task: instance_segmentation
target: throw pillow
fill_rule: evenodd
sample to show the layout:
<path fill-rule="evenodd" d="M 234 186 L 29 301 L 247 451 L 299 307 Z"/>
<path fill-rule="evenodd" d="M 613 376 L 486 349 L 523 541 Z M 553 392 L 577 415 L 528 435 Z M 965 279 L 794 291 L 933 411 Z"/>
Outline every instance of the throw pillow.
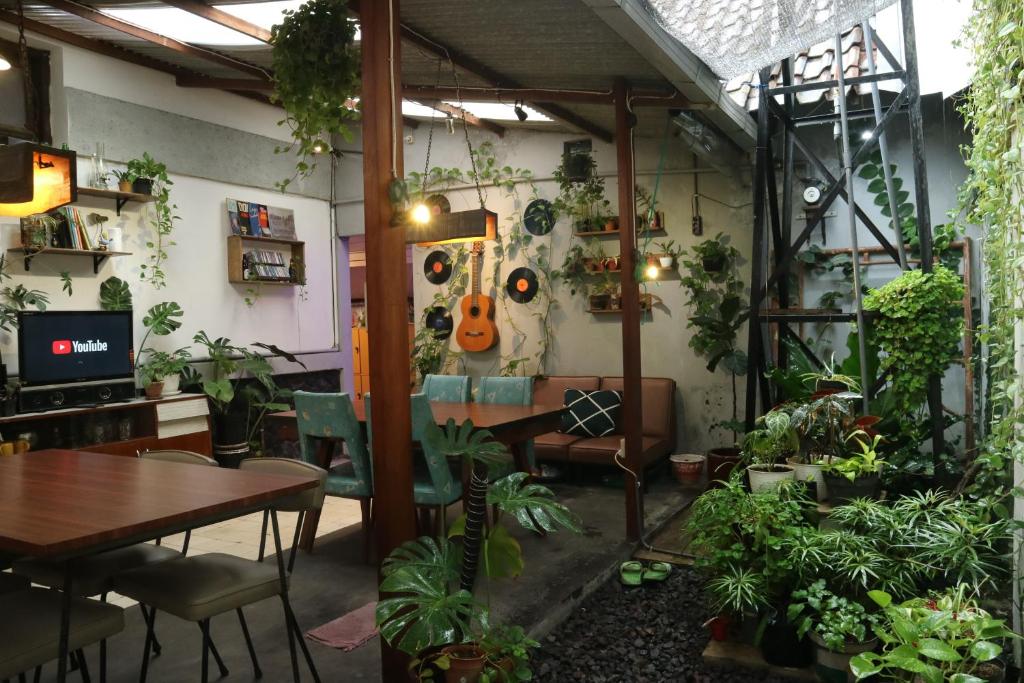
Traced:
<path fill-rule="evenodd" d="M 616 433 L 622 404 L 622 394 L 617 391 L 604 390 L 596 391 L 584 391 L 576 389 L 566 389 L 564 396 L 564 403 L 568 410 L 563 414 L 561 432 L 568 434 L 587 437 L 599 437 Z"/>

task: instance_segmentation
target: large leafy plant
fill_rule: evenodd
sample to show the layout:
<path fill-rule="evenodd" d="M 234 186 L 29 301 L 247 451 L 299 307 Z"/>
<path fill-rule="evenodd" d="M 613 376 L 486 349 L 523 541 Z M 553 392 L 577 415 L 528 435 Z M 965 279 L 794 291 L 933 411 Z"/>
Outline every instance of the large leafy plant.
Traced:
<path fill-rule="evenodd" d="M 842 652 L 848 643 L 864 643 L 872 627 L 879 622 L 876 615 L 867 611 L 863 605 L 856 601 L 834 593 L 827 588 L 825 579 L 819 579 L 806 588 L 795 591 L 791 595 L 792 600 L 787 611 L 787 619 L 796 626 L 798 636 L 802 638 L 807 633 L 813 631 L 825 644 L 827 648 L 835 652 Z"/>
<path fill-rule="evenodd" d="M 559 194 L 553 204 L 556 211 L 572 216 L 574 229 L 581 232 L 602 230 L 606 221 L 610 216 L 610 203 L 605 197 L 605 179 L 596 172 L 596 163 L 591 154 L 586 154 L 586 164 L 588 169 L 585 179 L 581 180 L 570 178 L 565 169 L 565 161 L 555 169 L 553 176 L 559 187 Z"/>
<path fill-rule="evenodd" d="M 743 453 L 751 464 L 773 467 L 783 461 L 799 449 L 799 439 L 791 424 L 790 415 L 782 408 L 776 408 L 758 419 L 756 428 L 746 434 L 743 443 Z"/>
<path fill-rule="evenodd" d="M 908 412 L 920 406 L 925 396 L 929 377 L 942 374 L 957 355 L 959 342 L 963 333 L 963 321 L 959 311 L 963 303 L 963 282 L 957 274 L 942 266 L 936 266 L 931 274 L 919 270 L 907 271 L 877 290 L 872 290 L 863 302 L 864 309 L 879 313 L 872 323 L 873 335 L 885 355 L 882 361 L 882 369 L 889 373 L 893 393 L 901 409 Z"/>
<path fill-rule="evenodd" d="M 353 100 L 359 96 L 361 55 L 355 40 L 357 24 L 350 16 L 346 0 L 309 0 L 295 10 L 285 10 L 283 21 L 272 28 L 274 97 L 285 109 L 287 116 L 280 124 L 290 126 L 293 142 L 292 148 L 277 148 L 279 152 L 294 149 L 297 155 L 296 177 L 308 177 L 316 167 L 316 154 L 330 152 L 332 136 L 351 137 L 346 124 L 359 116 Z M 294 176 L 277 184 L 282 191 L 294 180 Z"/>

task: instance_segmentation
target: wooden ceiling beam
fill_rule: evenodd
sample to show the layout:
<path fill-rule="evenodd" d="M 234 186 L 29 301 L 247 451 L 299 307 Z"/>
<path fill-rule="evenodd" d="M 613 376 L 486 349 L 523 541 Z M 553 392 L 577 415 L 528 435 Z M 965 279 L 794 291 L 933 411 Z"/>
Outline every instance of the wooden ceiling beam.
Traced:
<path fill-rule="evenodd" d="M 614 105 L 614 96 L 612 92 L 556 89 L 498 88 L 465 87 L 458 89 L 448 86 L 431 86 L 403 85 L 403 94 L 410 99 L 436 99 L 449 100 L 456 99 L 461 92 L 462 98 L 471 98 L 477 101 L 498 101 L 508 103 L 518 100 L 529 101 L 546 98 L 551 101 L 606 105 Z M 642 91 L 636 91 L 631 100 L 631 106 L 658 106 L 667 108 L 692 110 L 705 108 L 706 105 L 693 103 L 681 93 L 661 91 Z"/>
<path fill-rule="evenodd" d="M 467 124 L 476 127 L 492 132 L 500 137 L 504 137 L 507 129 L 503 126 L 493 121 L 478 117 L 467 111 L 459 107 L 440 101 L 425 101 L 418 101 L 422 105 L 452 116 L 457 119 L 464 119 Z"/>
<path fill-rule="evenodd" d="M 196 15 L 229 29 L 233 30 L 256 40 L 269 44 L 271 39 L 271 32 L 259 26 L 197 0 L 162 0 L 163 3 Z"/>
<path fill-rule="evenodd" d="M 466 55 L 460 53 L 401 23 L 400 32 L 402 40 L 419 49 L 441 59 L 450 60 L 453 65 L 487 82 L 491 86 L 501 88 L 519 88 L 523 86 L 513 79 Z M 540 111 L 571 126 L 584 131 L 609 144 L 613 138 L 611 132 L 591 121 L 570 111 L 559 105 L 549 101 L 531 101 L 531 106 Z M 359 0 L 349 0 L 349 9 L 358 15 L 360 9 Z"/>
<path fill-rule="evenodd" d="M 188 56 L 199 58 L 261 78 L 267 78 L 268 74 L 264 69 L 235 59 L 221 53 L 172 39 L 102 13 L 90 7 L 68 0 L 42 0 L 46 5 L 136 38 Z"/>

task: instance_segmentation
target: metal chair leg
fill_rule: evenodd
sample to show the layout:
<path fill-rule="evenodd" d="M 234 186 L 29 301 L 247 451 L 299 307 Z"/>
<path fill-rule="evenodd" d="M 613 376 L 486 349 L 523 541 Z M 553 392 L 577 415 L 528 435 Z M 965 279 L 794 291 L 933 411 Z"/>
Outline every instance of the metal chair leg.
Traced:
<path fill-rule="evenodd" d="M 297 551 L 299 546 L 301 531 L 305 517 L 305 511 L 300 511 L 297 517 L 293 540 L 293 544 L 290 553 L 287 567 L 287 571 L 289 575 L 293 572 Z"/>
<path fill-rule="evenodd" d="M 208 664 L 210 645 L 210 640 L 208 626 L 208 620 L 198 622 L 203 635 L 202 653 L 202 657 L 201 661 L 202 665 L 201 679 L 202 683 L 208 683 Z"/>
<path fill-rule="evenodd" d="M 242 608 L 237 608 L 236 610 L 243 635 L 252 661 L 254 673 L 254 677 L 258 679 L 262 677 L 262 673 L 246 622 Z"/>
<path fill-rule="evenodd" d="M 42 667 L 37 665 L 33 678 L 33 683 L 40 683 L 41 677 Z"/>
<path fill-rule="evenodd" d="M 276 510 L 270 508 L 270 515 L 274 538 L 276 557 L 278 567 L 280 584 L 280 593 L 285 615 L 285 623 L 288 634 L 288 642 L 294 683 L 300 683 L 297 654 L 295 643 L 291 636 L 292 631 L 290 606 L 288 600 L 288 583 L 282 553 L 280 531 Z"/>
<path fill-rule="evenodd" d="M 268 529 L 269 515 L 269 510 L 264 510 L 263 515 L 258 561 L 262 562 L 265 556 L 266 538 Z"/>
<path fill-rule="evenodd" d="M 152 648 L 153 656 L 159 656 L 162 652 L 162 647 L 158 640 L 154 628 L 152 635 L 153 642 L 152 643 Z M 143 615 L 145 621 L 149 623 L 150 619 L 145 605 L 139 602 L 139 608 Z M 153 620 L 155 623 L 155 607 L 153 610 Z"/>
<path fill-rule="evenodd" d="M 149 662 L 154 640 L 154 624 L 156 613 L 155 607 L 151 612 L 147 613 L 145 609 L 141 610 L 145 616 L 147 628 L 144 649 L 142 664 L 140 670 L 140 683 L 145 683 L 147 675 Z"/>
<path fill-rule="evenodd" d="M 107 641 L 105 639 L 100 642 L 99 651 L 99 671 L 100 683 L 105 683 L 107 670 Z"/>
<path fill-rule="evenodd" d="M 88 665 L 83 650 L 79 649 L 73 653 L 77 661 L 80 672 L 82 683 L 91 683 L 91 677 L 89 672 Z"/>
<path fill-rule="evenodd" d="M 321 683 L 319 675 L 310 653 L 303 634 L 292 609 L 289 601 L 288 606 L 288 610 L 290 617 L 291 628 L 294 634 L 297 639 L 307 664 L 315 683 Z"/>
<path fill-rule="evenodd" d="M 209 620 L 206 620 L 205 632 L 205 636 L 209 641 L 209 648 L 214 660 L 218 667 L 221 678 L 228 676 L 229 672 L 222 659 L 210 634 L 210 625 Z M 203 629 L 202 623 L 200 623 L 200 628 Z"/>

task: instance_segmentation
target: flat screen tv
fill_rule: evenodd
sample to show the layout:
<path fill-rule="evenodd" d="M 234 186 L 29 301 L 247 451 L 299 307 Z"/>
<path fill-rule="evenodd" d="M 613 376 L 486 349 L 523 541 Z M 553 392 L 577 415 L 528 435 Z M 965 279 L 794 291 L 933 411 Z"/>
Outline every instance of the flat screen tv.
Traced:
<path fill-rule="evenodd" d="M 24 311 L 19 313 L 18 337 L 19 379 L 24 386 L 37 386 L 133 378 L 134 369 L 132 311 Z"/>

